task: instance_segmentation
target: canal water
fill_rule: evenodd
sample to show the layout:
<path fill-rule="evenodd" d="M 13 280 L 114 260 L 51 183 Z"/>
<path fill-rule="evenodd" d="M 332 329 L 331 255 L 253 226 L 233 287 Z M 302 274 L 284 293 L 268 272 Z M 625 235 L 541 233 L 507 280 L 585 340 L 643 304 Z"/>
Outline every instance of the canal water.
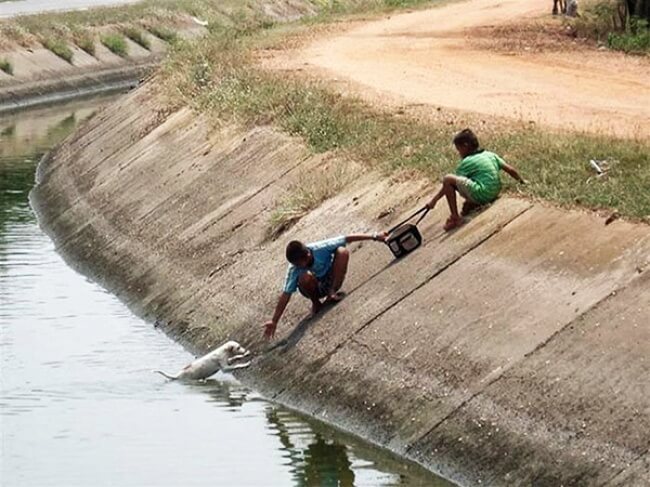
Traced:
<path fill-rule="evenodd" d="M 43 153 L 59 142 L 109 99 L 82 102 L 0 118 L 0 425 L 2 437 L 0 449 L 0 486 L 182 486 L 205 485 L 220 487 L 255 486 L 440 486 L 448 484 L 336 431 L 270 403 L 224 374 L 202 384 L 170 383 L 150 371 L 155 368 L 177 370 L 193 358 L 178 345 L 130 313 L 115 297 L 66 266 L 39 227 L 27 200 L 37 164 Z"/>
<path fill-rule="evenodd" d="M 113 6 L 134 3 L 139 0 L 67 0 L 63 1 L 59 0 L 0 0 L 0 18 L 5 17 L 11 17 L 19 15 L 26 15 L 57 11 L 84 10 L 90 8 L 104 6 Z"/>

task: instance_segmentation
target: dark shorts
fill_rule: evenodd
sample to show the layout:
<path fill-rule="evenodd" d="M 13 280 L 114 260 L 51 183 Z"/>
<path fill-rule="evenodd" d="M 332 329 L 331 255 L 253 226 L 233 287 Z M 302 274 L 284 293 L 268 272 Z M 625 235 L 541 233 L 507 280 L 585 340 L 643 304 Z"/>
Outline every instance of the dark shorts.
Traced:
<path fill-rule="evenodd" d="M 331 289 L 332 283 L 332 274 L 331 270 L 328 274 L 321 279 L 318 280 L 318 297 L 323 298 L 327 297 Z M 299 285 L 299 291 L 303 296 L 307 297 Z"/>

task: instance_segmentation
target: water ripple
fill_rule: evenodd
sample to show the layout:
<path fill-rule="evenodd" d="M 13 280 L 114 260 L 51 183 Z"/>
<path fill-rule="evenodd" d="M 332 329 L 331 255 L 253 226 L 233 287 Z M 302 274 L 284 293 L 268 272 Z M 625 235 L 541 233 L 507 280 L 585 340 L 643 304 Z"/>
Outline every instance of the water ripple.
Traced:
<path fill-rule="evenodd" d="M 159 367 L 175 371 L 193 358 L 157 330 L 132 316 L 118 300 L 67 267 L 56 253 L 52 244 L 41 232 L 28 205 L 27 196 L 40 152 L 53 144 L 94 108 L 91 104 L 39 111 L 34 117 L 3 117 L 0 121 L 0 259 L 0 351 L 3 485 L 151 485 L 354 486 L 433 485 L 419 483 L 420 477 L 404 474 L 404 466 L 323 426 L 267 403 L 257 394 L 224 375 L 197 385 L 169 382 L 151 372 Z M 14 136 L 5 149 L 6 128 L 12 124 Z M 7 156 L 8 146 L 24 151 Z M 29 139 L 20 139 L 22 133 L 29 133 Z"/>

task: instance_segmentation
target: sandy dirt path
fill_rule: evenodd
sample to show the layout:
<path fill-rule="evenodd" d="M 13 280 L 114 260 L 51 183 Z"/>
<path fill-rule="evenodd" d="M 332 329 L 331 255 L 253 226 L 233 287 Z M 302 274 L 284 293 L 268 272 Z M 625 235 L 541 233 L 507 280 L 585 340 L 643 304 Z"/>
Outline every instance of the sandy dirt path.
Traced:
<path fill-rule="evenodd" d="M 530 53 L 515 56 L 479 50 L 468 43 L 468 37 L 475 28 L 549 15 L 551 1 L 537 0 L 470 0 L 427 10 L 401 14 L 357 26 L 328 38 L 320 38 L 290 56 L 288 63 L 327 78 L 352 82 L 365 98 L 382 103 L 416 103 L 531 121 L 555 128 L 605 133 L 628 138 L 635 137 L 650 138 L 650 61 L 614 53 L 595 51 Z"/>

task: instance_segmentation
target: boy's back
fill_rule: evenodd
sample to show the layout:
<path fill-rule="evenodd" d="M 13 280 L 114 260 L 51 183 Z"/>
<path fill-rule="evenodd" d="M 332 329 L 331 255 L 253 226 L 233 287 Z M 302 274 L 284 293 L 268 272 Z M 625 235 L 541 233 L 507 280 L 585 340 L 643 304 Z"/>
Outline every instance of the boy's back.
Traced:
<path fill-rule="evenodd" d="M 463 158 L 457 167 L 456 174 L 467 178 L 477 183 L 471 187 L 472 198 L 478 203 L 488 203 L 496 199 L 501 189 L 501 182 L 499 172 L 505 162 L 499 156 L 492 152 L 484 150 L 480 150 Z"/>

